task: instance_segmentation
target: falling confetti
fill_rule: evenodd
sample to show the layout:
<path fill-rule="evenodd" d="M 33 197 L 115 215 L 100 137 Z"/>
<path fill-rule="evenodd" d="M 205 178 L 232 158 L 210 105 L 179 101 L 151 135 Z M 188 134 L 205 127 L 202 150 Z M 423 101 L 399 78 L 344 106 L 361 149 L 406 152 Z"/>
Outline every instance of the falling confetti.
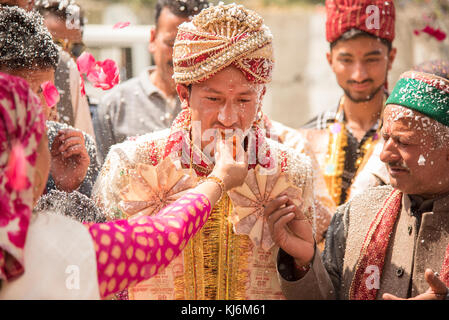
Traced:
<path fill-rule="evenodd" d="M 424 166 L 426 162 L 426 160 L 423 155 L 420 155 L 418 162 L 419 167 L 420 166 Z"/>
<path fill-rule="evenodd" d="M 113 29 L 122 29 L 127 27 L 132 23 L 128 22 L 120 22 L 116 23 L 113 27 Z"/>

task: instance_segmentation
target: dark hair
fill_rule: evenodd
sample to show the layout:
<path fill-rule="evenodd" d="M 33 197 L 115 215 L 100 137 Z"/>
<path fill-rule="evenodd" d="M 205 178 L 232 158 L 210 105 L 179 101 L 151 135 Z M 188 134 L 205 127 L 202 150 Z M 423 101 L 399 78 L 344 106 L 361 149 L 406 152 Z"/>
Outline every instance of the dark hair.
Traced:
<path fill-rule="evenodd" d="M 156 14 L 155 15 L 155 25 L 157 29 L 160 16 L 163 8 L 168 8 L 171 12 L 177 16 L 187 18 L 195 15 L 202 11 L 203 9 L 208 8 L 211 4 L 206 0 L 158 0 L 156 6 L 155 10 Z"/>
<path fill-rule="evenodd" d="M 330 44 L 330 49 L 332 50 L 336 45 L 339 41 L 345 41 L 355 39 L 359 37 L 368 37 L 379 40 L 380 41 L 387 46 L 388 50 L 388 52 L 390 52 L 392 48 L 392 42 L 389 41 L 366 32 L 355 28 L 353 28 L 343 33 L 338 39 L 331 43 Z"/>
<path fill-rule="evenodd" d="M 59 59 L 59 51 L 57 46 L 53 41 L 49 32 L 44 25 L 42 16 L 38 13 L 33 11 L 29 12 L 16 6 L 12 7 L 8 7 L 0 6 L 0 67 L 13 70 L 24 69 L 32 69 L 34 68 L 45 69 L 49 68 L 56 69 Z"/>
<path fill-rule="evenodd" d="M 65 21 L 68 19 L 72 19 L 74 15 L 77 21 L 82 32 L 84 27 L 87 22 L 85 16 L 84 10 L 73 0 L 69 0 L 65 1 L 61 0 L 35 0 L 35 9 L 39 11 L 39 13 L 45 17 L 46 14 L 51 14 Z"/>

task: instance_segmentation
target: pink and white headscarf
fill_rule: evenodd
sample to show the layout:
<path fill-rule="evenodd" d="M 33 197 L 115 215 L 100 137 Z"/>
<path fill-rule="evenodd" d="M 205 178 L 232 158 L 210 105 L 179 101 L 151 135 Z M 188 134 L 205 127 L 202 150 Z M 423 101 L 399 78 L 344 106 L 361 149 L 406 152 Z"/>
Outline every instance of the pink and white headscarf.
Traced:
<path fill-rule="evenodd" d="M 36 164 L 37 148 L 45 128 L 44 116 L 42 112 L 39 98 L 32 92 L 26 81 L 20 78 L 0 73 L 0 280 L 9 280 L 16 277 L 24 272 L 24 248 L 33 205 L 33 192 L 34 168 Z"/>

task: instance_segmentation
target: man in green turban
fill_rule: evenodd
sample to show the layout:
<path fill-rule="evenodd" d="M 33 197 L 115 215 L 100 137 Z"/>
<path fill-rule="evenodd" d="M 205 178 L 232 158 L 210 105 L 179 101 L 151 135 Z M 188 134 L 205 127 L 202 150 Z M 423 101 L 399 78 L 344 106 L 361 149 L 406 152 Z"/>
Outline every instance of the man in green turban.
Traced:
<path fill-rule="evenodd" d="M 285 211 L 277 210 L 269 216 L 268 221 L 272 235 L 280 245 L 277 264 L 281 286 L 286 297 L 292 299 L 359 299 L 363 300 L 413 298 L 418 299 L 448 299 L 449 280 L 449 80 L 435 75 L 410 70 L 402 75 L 386 103 L 382 133 L 385 142 L 380 158 L 386 164 L 392 185 L 373 188 L 338 208 L 327 233 L 326 246 L 322 256 L 313 246 L 314 242 L 307 225 L 301 221 L 289 220 Z"/>

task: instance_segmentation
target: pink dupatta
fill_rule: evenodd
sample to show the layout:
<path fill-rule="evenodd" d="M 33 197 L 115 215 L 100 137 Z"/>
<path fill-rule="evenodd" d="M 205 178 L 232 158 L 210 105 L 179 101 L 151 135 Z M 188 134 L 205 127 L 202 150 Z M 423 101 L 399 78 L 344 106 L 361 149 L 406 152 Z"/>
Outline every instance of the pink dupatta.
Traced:
<path fill-rule="evenodd" d="M 0 73 L 0 209 L 0 280 L 9 280 L 20 275 L 24 272 L 24 248 L 32 210 L 34 169 L 36 162 L 38 145 L 45 128 L 44 117 L 41 110 L 40 101 L 31 90 L 25 80 L 5 74 Z"/>

